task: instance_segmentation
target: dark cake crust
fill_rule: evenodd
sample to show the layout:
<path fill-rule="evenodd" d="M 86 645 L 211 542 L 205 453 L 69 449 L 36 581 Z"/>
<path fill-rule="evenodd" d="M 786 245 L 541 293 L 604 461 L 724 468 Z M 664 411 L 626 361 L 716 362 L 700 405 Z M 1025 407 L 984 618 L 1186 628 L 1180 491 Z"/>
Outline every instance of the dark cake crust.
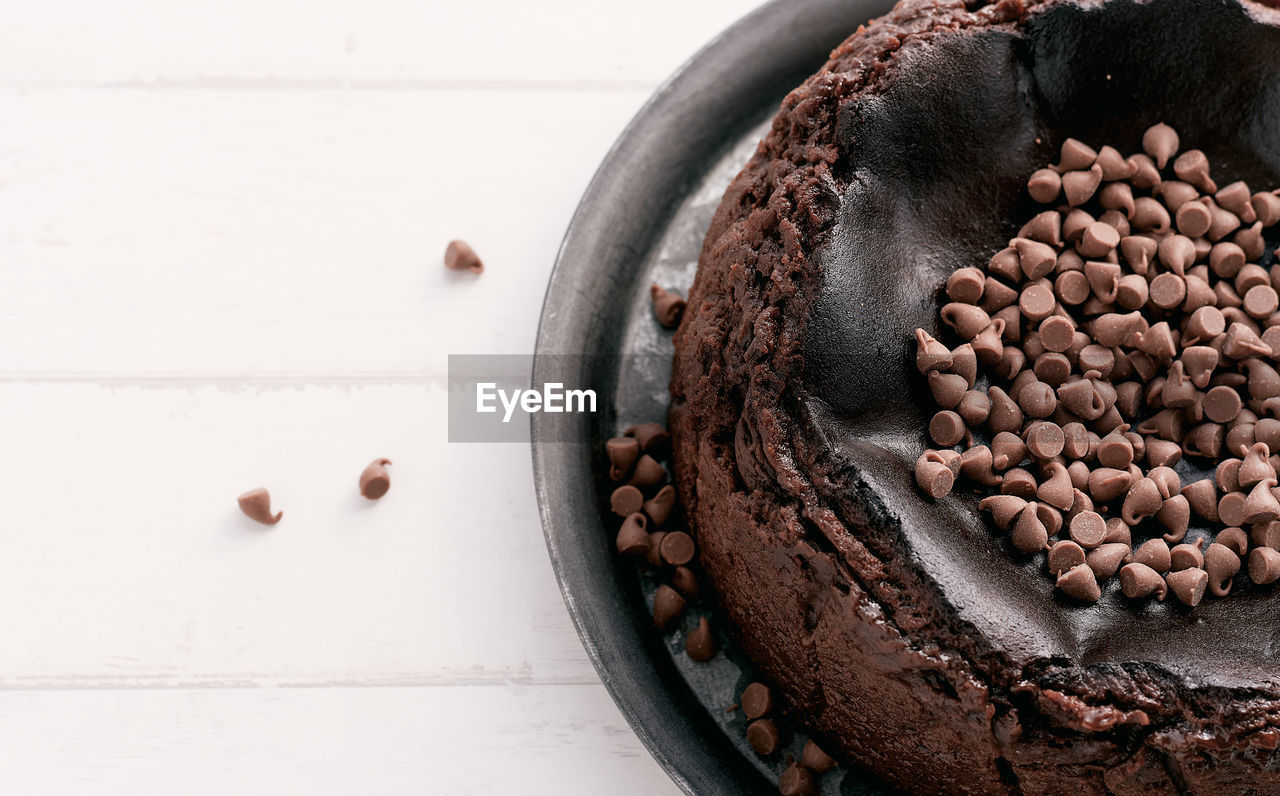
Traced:
<path fill-rule="evenodd" d="M 806 338 L 822 292 L 822 250 L 831 243 L 853 173 L 845 142 L 856 133 L 846 109 L 892 85 L 902 52 L 977 30 L 1017 31 L 1028 18 L 1053 5 L 1006 0 L 989 5 L 943 0 L 908 0 L 840 45 L 820 72 L 788 96 L 758 152 L 729 188 L 708 232 L 683 323 L 677 334 L 670 417 L 677 482 L 721 608 L 740 646 L 783 693 L 790 713 L 835 752 L 907 791 L 990 793 L 1254 793 L 1280 790 L 1280 686 L 1250 677 L 1233 687 L 1207 684 L 1143 661 L 1095 660 L 1011 649 L 972 626 L 907 550 L 881 495 L 847 458 L 881 456 L 873 447 L 834 449 L 822 432 L 806 373 Z M 906 339 L 876 344 L 907 349 Z M 877 367 L 875 355 L 858 367 Z"/>

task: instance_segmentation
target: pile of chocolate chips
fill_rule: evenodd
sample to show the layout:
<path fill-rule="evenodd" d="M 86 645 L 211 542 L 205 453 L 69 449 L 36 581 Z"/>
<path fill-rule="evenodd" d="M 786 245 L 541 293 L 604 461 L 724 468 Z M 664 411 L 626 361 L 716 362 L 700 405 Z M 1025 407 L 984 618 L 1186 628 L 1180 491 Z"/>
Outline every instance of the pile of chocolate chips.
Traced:
<path fill-rule="evenodd" d="M 1118 574 L 1121 592 L 1130 599 L 1163 598 L 1170 592 L 1188 607 L 1229 592 L 1244 560 L 1252 582 L 1262 585 L 1280 580 L 1280 372 L 1280 264 L 1269 267 L 1263 230 L 1280 222 L 1280 192 L 1254 192 L 1243 181 L 1217 187 L 1203 151 L 1182 150 L 1176 130 L 1158 123 L 1143 134 L 1143 152 L 1126 157 L 1110 145 L 1096 150 L 1072 138 L 1063 143 L 1059 164 L 1032 173 L 1026 188 L 1033 201 L 1052 207 L 1033 216 L 985 268 L 963 267 L 949 277 L 941 319 L 959 340 L 952 348 L 916 329 L 917 365 L 939 407 L 927 430 L 935 446 L 916 461 L 916 482 L 925 494 L 940 499 L 963 477 L 986 497 L 980 502 L 1020 555 L 1046 553 L 1047 567 L 1063 594 L 1087 603 L 1101 599 L 1101 583 Z M 1193 513 L 1213 535 L 1186 542 Z"/>
<path fill-rule="evenodd" d="M 683 626 L 686 609 L 701 593 L 696 567 L 694 540 L 687 531 L 677 529 L 679 510 L 677 495 L 661 462 L 670 455 L 670 434 L 659 423 L 650 423 L 628 427 L 622 436 L 609 439 L 605 445 L 610 481 L 617 484 L 610 496 L 610 511 L 622 520 L 615 539 L 617 552 L 657 569 L 663 581 L 654 592 L 652 612 L 655 627 L 666 634 Z M 744 690 L 739 705 L 746 719 L 746 739 L 756 753 L 766 758 L 781 752 L 784 730 L 777 718 L 772 691 L 763 683 L 753 683 Z M 798 761 L 789 758 L 778 782 L 781 796 L 816 796 L 818 777 L 838 765 L 814 741 L 808 740 Z M 715 658 L 718 650 L 708 619 L 703 615 L 684 637 L 685 652 L 692 660 L 705 663 Z"/>
<path fill-rule="evenodd" d="M 639 558 L 658 570 L 667 582 L 659 585 L 654 595 L 652 610 L 655 626 L 665 632 L 677 627 L 690 601 L 696 599 L 700 590 L 697 576 L 692 568 L 696 552 L 692 536 L 684 530 L 662 530 L 676 518 L 677 498 L 674 486 L 668 483 L 668 472 L 659 461 L 670 454 L 671 436 L 660 423 L 649 423 L 628 427 L 622 436 L 609 439 L 605 446 L 611 481 L 619 484 L 610 495 L 610 510 L 622 520 L 615 541 L 618 554 Z M 707 619 L 702 616 L 685 637 L 685 651 L 694 661 L 705 662 L 715 657 L 717 650 L 714 637 Z"/>

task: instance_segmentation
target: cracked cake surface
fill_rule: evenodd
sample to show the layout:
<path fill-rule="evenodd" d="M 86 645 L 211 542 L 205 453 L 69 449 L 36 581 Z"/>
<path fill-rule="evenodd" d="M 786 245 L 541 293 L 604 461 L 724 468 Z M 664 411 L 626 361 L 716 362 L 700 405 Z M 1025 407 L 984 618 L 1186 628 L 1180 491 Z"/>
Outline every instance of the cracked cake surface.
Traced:
<path fill-rule="evenodd" d="M 1169 603 L 1134 606 L 1109 592 L 1095 605 L 1078 605 L 1055 594 L 1042 565 L 1010 555 L 971 494 L 924 499 L 911 478 L 932 409 L 928 388 L 914 367 L 913 328 L 938 329 L 938 295 L 950 272 L 983 263 L 1015 233 L 1027 177 L 1069 136 L 1138 149 L 1142 131 L 1163 118 L 1206 151 L 1224 178 L 1280 185 L 1280 18 L 1261 4 L 1202 0 L 965 3 L 909 0 L 846 39 L 819 73 L 789 95 L 758 151 L 728 190 L 711 224 L 676 344 L 671 413 L 676 480 L 721 610 L 737 642 L 782 694 L 791 716 L 844 758 L 906 791 L 1065 793 L 1264 792 L 1280 789 L 1280 677 L 1276 666 L 1280 601 L 1272 588 L 1248 589 L 1190 611 Z"/>

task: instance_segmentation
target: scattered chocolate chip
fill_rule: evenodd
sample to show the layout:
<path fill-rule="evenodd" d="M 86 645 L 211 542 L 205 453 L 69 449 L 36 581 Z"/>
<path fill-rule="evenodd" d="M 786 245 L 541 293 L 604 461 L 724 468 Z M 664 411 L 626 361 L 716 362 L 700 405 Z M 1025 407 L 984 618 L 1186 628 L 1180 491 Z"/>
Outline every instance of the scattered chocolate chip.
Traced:
<path fill-rule="evenodd" d="M 624 480 L 629 474 L 640 454 L 640 445 L 638 440 L 630 437 L 617 437 L 609 439 L 606 443 L 606 453 L 610 463 L 609 475 L 611 480 L 618 482 Z"/>
<path fill-rule="evenodd" d="M 460 240 L 453 240 L 448 244 L 444 257 L 444 265 L 451 270 L 467 270 L 477 274 L 482 273 L 484 269 L 483 263 L 469 244 Z"/>
<path fill-rule="evenodd" d="M 359 478 L 359 488 L 363 497 L 372 500 L 376 500 L 384 496 L 390 488 L 390 478 L 385 466 L 392 464 L 390 460 L 381 458 L 373 461 L 363 470 Z"/>
<path fill-rule="evenodd" d="M 748 685 L 743 692 L 740 699 L 740 704 L 744 714 L 748 720 L 758 719 L 771 713 L 774 707 L 772 692 L 770 688 L 762 683 L 755 682 Z"/>
<path fill-rule="evenodd" d="M 667 472 L 653 457 L 646 453 L 640 456 L 636 464 L 635 469 L 629 484 L 641 487 L 651 487 L 665 482 L 667 478 Z"/>
<path fill-rule="evenodd" d="M 668 629 L 682 614 L 687 606 L 685 598 L 678 591 L 664 584 L 659 586 L 655 592 L 653 604 L 653 615 L 655 626 L 663 630 Z"/>
<path fill-rule="evenodd" d="M 634 438 L 639 442 L 642 452 L 658 458 L 666 457 L 670 452 L 671 435 L 661 423 L 651 422 L 627 427 L 624 431 L 624 436 Z"/>
<path fill-rule="evenodd" d="M 667 534 L 665 531 L 653 531 L 648 534 L 648 550 L 644 555 L 647 563 L 653 567 L 662 567 L 665 563 L 662 558 L 660 552 L 661 543 Z"/>
<path fill-rule="evenodd" d="M 801 757 L 801 762 L 804 767 L 817 774 L 825 773 L 837 767 L 837 762 L 810 738 L 804 745 Z"/>
<path fill-rule="evenodd" d="M 677 293 L 668 291 L 655 283 L 650 286 L 650 295 L 655 317 L 664 328 L 672 329 L 678 326 L 686 307 L 686 301 Z"/>
<path fill-rule="evenodd" d="M 267 489 L 259 488 L 240 495 L 237 499 L 240 510 L 248 517 L 262 524 L 273 525 L 279 522 L 283 515 L 283 511 L 272 514 L 270 497 Z"/>
<path fill-rule="evenodd" d="M 779 780 L 779 792 L 781 796 L 814 796 L 817 792 L 812 773 L 803 767 L 793 762 L 781 774 Z"/>
<path fill-rule="evenodd" d="M 671 578 L 671 585 L 688 600 L 693 600 L 697 598 L 700 592 L 699 582 L 693 571 L 688 566 L 679 566 L 674 569 Z"/>
<path fill-rule="evenodd" d="M 611 494 L 610 501 L 611 510 L 618 516 L 625 517 L 641 511 L 643 507 L 644 499 L 643 493 L 635 486 L 629 484 L 617 487 Z"/>
<path fill-rule="evenodd" d="M 661 527 L 667 522 L 674 508 L 676 501 L 676 491 L 673 485 L 664 485 L 651 499 L 645 501 L 642 507 L 644 512 L 652 521 L 655 527 Z"/>
<path fill-rule="evenodd" d="M 931 498 L 937 499 L 945 496 L 951 492 L 955 479 L 955 475 L 951 469 L 943 460 L 939 452 L 930 450 L 924 453 L 917 461 L 915 468 L 915 475 L 917 483 L 922 491 Z"/>
<path fill-rule="evenodd" d="M 717 647 L 706 616 L 698 619 L 697 627 L 687 635 L 685 645 L 687 655 L 692 659 L 698 662 L 707 662 L 713 659 L 717 652 Z"/>
<path fill-rule="evenodd" d="M 619 554 L 631 556 L 643 556 L 649 554 L 651 547 L 651 538 L 647 528 L 647 519 L 641 513 L 633 513 L 625 518 L 616 537 L 616 549 Z"/>
<path fill-rule="evenodd" d="M 690 535 L 682 531 L 669 532 L 662 540 L 660 547 L 661 559 L 672 566 L 683 566 L 692 561 L 696 551 L 693 539 Z"/>
<path fill-rule="evenodd" d="M 755 753 L 763 757 L 771 755 L 779 750 L 781 733 L 773 719 L 764 718 L 751 722 L 747 727 L 747 738 Z"/>

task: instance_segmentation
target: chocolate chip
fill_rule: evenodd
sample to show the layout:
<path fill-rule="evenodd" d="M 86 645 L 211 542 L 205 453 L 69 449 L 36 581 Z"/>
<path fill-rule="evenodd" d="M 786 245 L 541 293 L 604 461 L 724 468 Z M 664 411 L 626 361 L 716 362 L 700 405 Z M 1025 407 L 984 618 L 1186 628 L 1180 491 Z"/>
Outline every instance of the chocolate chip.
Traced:
<path fill-rule="evenodd" d="M 630 437 L 617 437 L 609 439 L 606 443 L 606 453 L 610 462 L 609 476 L 614 482 L 622 481 L 627 477 L 640 454 L 640 445 L 638 440 Z"/>
<path fill-rule="evenodd" d="M 1150 539 L 1134 550 L 1132 558 L 1135 562 L 1143 564 L 1158 572 L 1164 572 L 1169 570 L 1171 566 L 1170 546 L 1161 539 Z"/>
<path fill-rule="evenodd" d="M 1241 565 L 1241 560 L 1239 555 L 1231 549 L 1221 544 L 1213 543 L 1204 551 L 1204 568 L 1208 576 L 1208 588 L 1212 595 L 1219 597 L 1225 596 L 1231 591 L 1233 577 L 1239 572 Z"/>
<path fill-rule="evenodd" d="M 626 517 L 641 511 L 643 507 L 644 497 L 640 490 L 634 485 L 624 485 L 616 488 L 611 494 L 610 501 L 611 510 L 619 516 Z"/>
<path fill-rule="evenodd" d="M 1015 495 L 1028 500 L 1034 499 L 1038 484 L 1034 476 L 1028 471 L 1022 468 L 1014 467 L 1004 474 L 1000 487 L 1001 494 Z"/>
<path fill-rule="evenodd" d="M 642 452 L 659 458 L 668 455 L 670 451 L 671 436 L 667 430 L 661 423 L 651 422 L 627 427 L 624 431 L 624 436 L 637 438 Z"/>
<path fill-rule="evenodd" d="M 1022 553 L 1029 555 L 1043 550 L 1047 544 L 1049 533 L 1039 515 L 1036 502 L 1026 504 L 1012 530 L 1010 539 L 1015 549 Z"/>
<path fill-rule="evenodd" d="M 1251 580 L 1258 585 L 1268 585 L 1280 579 L 1280 552 L 1270 547 L 1258 547 L 1251 551 L 1248 558 L 1248 569 Z"/>
<path fill-rule="evenodd" d="M 1089 480 L 1089 494 L 1096 502 L 1107 503 L 1125 493 L 1133 480 L 1131 474 L 1127 471 L 1114 468 L 1100 467 L 1091 472 Z"/>
<path fill-rule="evenodd" d="M 630 556 L 643 556 L 649 553 L 651 548 L 651 542 L 650 535 L 647 529 L 647 520 L 642 514 L 634 513 L 625 517 L 616 538 L 616 549 L 619 554 Z"/>
<path fill-rule="evenodd" d="M 650 499 L 643 503 L 643 510 L 657 527 L 663 526 L 669 518 L 674 508 L 676 501 L 676 492 L 673 485 L 668 484 L 664 486 Z"/>
<path fill-rule="evenodd" d="M 793 762 L 784 770 L 779 779 L 779 790 L 780 796 L 814 796 L 817 792 L 812 773 L 808 770 Z"/>
<path fill-rule="evenodd" d="M 740 703 L 745 717 L 749 720 L 758 719 L 772 712 L 774 708 L 773 696 L 771 689 L 763 683 L 753 682 L 745 688 L 740 698 Z"/>
<path fill-rule="evenodd" d="M 1034 200 L 1042 204 L 1048 204 L 1054 202 L 1058 197 L 1061 191 L 1061 178 L 1057 172 L 1047 168 L 1038 170 L 1032 174 L 1028 181 L 1028 192 Z"/>
<path fill-rule="evenodd" d="M 1164 500 L 1161 507 L 1155 515 L 1156 519 L 1167 531 L 1162 537 L 1167 542 L 1172 543 L 1180 541 L 1185 537 L 1188 529 L 1190 517 L 1190 508 L 1187 499 L 1179 493 Z"/>
<path fill-rule="evenodd" d="M 801 762 L 804 767 L 813 772 L 819 774 L 825 773 L 837 767 L 837 762 L 810 738 L 804 745 L 801 757 Z"/>
<path fill-rule="evenodd" d="M 1058 576 L 1055 585 L 1068 596 L 1084 602 L 1097 602 L 1101 596 L 1101 590 L 1092 570 L 1085 563 L 1074 567 Z"/>
<path fill-rule="evenodd" d="M 1185 486 L 1180 492 L 1187 498 L 1191 510 L 1199 517 L 1211 523 L 1219 522 L 1218 507 L 1218 498 L 1215 483 L 1209 479 L 1201 479 Z"/>
<path fill-rule="evenodd" d="M 717 647 L 707 619 L 701 616 L 698 621 L 697 627 L 687 635 L 685 643 L 686 654 L 696 662 L 707 662 L 713 659 L 717 652 Z"/>
<path fill-rule="evenodd" d="M 1054 543 L 1049 549 L 1047 557 L 1048 570 L 1052 574 L 1057 575 L 1086 562 L 1086 553 L 1080 545 L 1070 540 L 1061 540 Z"/>
<path fill-rule="evenodd" d="M 1134 200 L 1133 210 L 1131 214 L 1131 224 L 1134 229 L 1145 232 L 1165 233 L 1170 230 L 1172 221 L 1168 209 L 1156 199 L 1149 197 L 1139 197 Z M 1129 238 L 1131 249 L 1126 251 L 1125 241 L 1121 240 L 1121 251 L 1132 266 L 1140 253 L 1144 268 L 1138 273 L 1145 273 L 1145 266 L 1156 253 L 1155 241 L 1148 238 Z"/>
<path fill-rule="evenodd" d="M 1174 129 L 1162 122 L 1147 129 L 1143 135 L 1142 144 L 1144 152 L 1151 157 L 1157 168 L 1163 169 L 1178 150 L 1180 144 L 1178 135 Z"/>
<path fill-rule="evenodd" d="M 1280 192 L 1260 192 L 1254 194 L 1251 199 L 1251 206 L 1256 215 L 1258 223 L 1265 227 L 1270 227 L 1280 221 Z"/>
<path fill-rule="evenodd" d="M 1155 595 L 1159 601 L 1163 601 L 1167 592 L 1167 587 L 1164 580 L 1158 572 L 1145 564 L 1135 562 L 1124 565 L 1119 572 L 1119 579 L 1122 593 L 1129 599 L 1140 599 Z"/>
<path fill-rule="evenodd" d="M 686 600 L 678 591 L 664 584 L 658 587 L 655 593 L 653 604 L 653 617 L 655 626 L 664 631 L 670 627 L 682 614 L 687 606 Z"/>
<path fill-rule="evenodd" d="M 693 600 L 698 597 L 700 590 L 699 583 L 696 576 L 692 570 L 684 565 L 674 568 L 671 578 L 671 585 L 688 600 Z"/>
<path fill-rule="evenodd" d="M 1170 570 L 1175 571 L 1196 568 L 1204 568 L 1204 557 L 1200 549 L 1203 540 L 1197 540 L 1198 544 L 1176 544 L 1170 551 Z"/>
<path fill-rule="evenodd" d="M 1052 422 L 1039 421 L 1029 425 L 1025 433 L 1025 440 L 1026 450 L 1036 459 L 1047 460 L 1059 455 L 1063 450 L 1065 443 L 1065 435 L 1061 428 Z M 1047 385 L 1042 385 L 1047 389 Z"/>
<path fill-rule="evenodd" d="M 1048 476 L 1037 489 L 1036 495 L 1038 499 L 1061 510 L 1065 511 L 1071 508 L 1074 502 L 1073 486 L 1068 472 L 1065 466 L 1056 461 L 1050 461 L 1046 467 Z"/>
<path fill-rule="evenodd" d="M 1131 552 L 1128 545 L 1120 543 L 1107 543 L 1089 551 L 1086 557 L 1086 563 L 1100 581 L 1114 576 Z"/>
<path fill-rule="evenodd" d="M 1121 511 L 1121 518 L 1127 525 L 1134 525 L 1146 518 L 1153 516 L 1160 508 L 1163 502 L 1159 489 L 1155 482 L 1149 478 L 1143 478 L 1132 485 L 1126 494 Z"/>
<path fill-rule="evenodd" d="M 964 421 L 956 412 L 945 410 L 935 414 L 929 424 L 929 434 L 934 443 L 943 447 L 950 447 L 959 443 L 968 431 Z"/>
<path fill-rule="evenodd" d="M 362 472 L 358 481 L 361 494 L 366 498 L 372 500 L 377 500 L 386 494 L 390 487 L 390 478 L 385 466 L 392 464 L 389 459 L 381 458 L 373 460 Z"/>
<path fill-rule="evenodd" d="M 758 719 L 750 723 L 747 728 L 747 738 L 754 751 L 761 756 L 768 756 L 774 754 L 780 746 L 780 732 L 775 722 L 771 719 Z"/>
<path fill-rule="evenodd" d="M 1065 172 L 1062 176 L 1062 190 L 1068 205 L 1075 208 L 1091 199 L 1103 180 L 1101 167 L 1095 165 L 1086 170 Z"/>
<path fill-rule="evenodd" d="M 653 531 L 648 534 L 648 550 L 644 555 L 647 563 L 653 567 L 661 567 L 665 565 L 660 553 L 660 546 L 667 533 L 662 531 Z"/>
<path fill-rule="evenodd" d="M 665 469 L 649 454 L 642 454 L 637 463 L 629 484 L 641 487 L 649 487 L 659 485 L 667 480 L 668 475 Z"/>
<path fill-rule="evenodd" d="M 1134 169 L 1134 174 L 1131 180 L 1135 187 L 1143 189 L 1150 189 L 1158 185 L 1161 181 L 1160 171 L 1151 157 L 1145 154 L 1136 154 L 1129 157 L 1127 161 Z"/>
<path fill-rule="evenodd" d="M 1249 543 L 1248 537 L 1242 528 L 1226 528 L 1219 532 L 1215 538 L 1214 543 L 1222 545 L 1237 555 L 1237 557 L 1243 558 L 1248 553 Z"/>
<path fill-rule="evenodd" d="M 1169 590 L 1184 604 L 1190 607 L 1195 607 L 1201 602 L 1208 584 L 1208 575 L 1203 569 L 1187 569 L 1168 573 L 1165 577 Z"/>
<path fill-rule="evenodd" d="M 1221 522 L 1235 526 L 1243 525 L 1245 521 L 1247 496 L 1240 492 L 1229 492 L 1220 498 L 1218 506 L 1218 513 Z"/>
<path fill-rule="evenodd" d="M 1028 502 L 1024 499 L 1011 495 L 992 495 L 980 500 L 979 509 L 991 512 L 994 521 L 1001 530 L 1008 530 L 1028 506 Z"/>
<path fill-rule="evenodd" d="M 1236 480 L 1240 487 L 1248 488 L 1265 481 L 1270 486 L 1276 486 L 1276 474 L 1270 463 L 1270 452 L 1268 446 L 1263 443 L 1254 443 L 1246 453 L 1236 473 Z"/>
<path fill-rule="evenodd" d="M 240 495 L 237 499 L 240 510 L 248 517 L 260 523 L 267 525 L 274 525 L 281 520 L 284 512 L 278 512 L 273 515 L 271 509 L 271 502 L 268 490 L 264 488 L 259 488 Z"/>
<path fill-rule="evenodd" d="M 650 286 L 650 296 L 654 314 L 659 323 L 665 328 L 673 329 L 678 326 L 686 307 L 686 301 L 677 293 L 668 291 L 655 283 Z"/>
<path fill-rule="evenodd" d="M 1017 465 L 1027 458 L 1027 447 L 1018 436 L 1009 432 L 1000 432 L 993 437 L 990 447 L 993 459 L 993 467 L 998 470 L 1004 470 Z"/>
<path fill-rule="evenodd" d="M 1280 549 L 1280 522 L 1272 522 L 1264 523 L 1253 526 L 1250 531 L 1250 540 L 1255 546 L 1262 547 L 1269 547 L 1275 549 Z"/>
<path fill-rule="evenodd" d="M 967 267 L 956 270 L 949 278 L 946 285 L 946 293 L 953 301 L 972 304 L 979 304 L 985 288 L 986 278 L 980 269 Z"/>
<path fill-rule="evenodd" d="M 1107 535 L 1104 540 L 1105 543 L 1116 543 L 1123 544 L 1127 547 L 1132 547 L 1132 537 L 1130 527 L 1118 517 L 1111 517 L 1106 520 L 1108 530 Z"/>
<path fill-rule="evenodd" d="M 484 269 L 483 263 L 469 244 L 460 240 L 453 240 L 448 244 L 444 257 L 444 265 L 451 270 L 467 270 L 477 274 L 482 273 Z"/>
<path fill-rule="evenodd" d="M 670 532 L 663 538 L 660 547 L 660 553 L 663 560 L 668 564 L 675 566 L 685 565 L 692 561 L 696 551 L 692 537 L 684 531 Z"/>
<path fill-rule="evenodd" d="M 971 389 L 964 394 L 956 407 L 957 412 L 970 426 L 978 426 L 987 421 L 991 411 L 991 400 L 986 393 Z"/>
<path fill-rule="evenodd" d="M 1067 138 L 1061 146 L 1059 163 L 1055 169 L 1060 172 L 1088 169 L 1094 164 L 1098 156 L 1096 151 L 1080 140 L 1073 138 Z"/>

